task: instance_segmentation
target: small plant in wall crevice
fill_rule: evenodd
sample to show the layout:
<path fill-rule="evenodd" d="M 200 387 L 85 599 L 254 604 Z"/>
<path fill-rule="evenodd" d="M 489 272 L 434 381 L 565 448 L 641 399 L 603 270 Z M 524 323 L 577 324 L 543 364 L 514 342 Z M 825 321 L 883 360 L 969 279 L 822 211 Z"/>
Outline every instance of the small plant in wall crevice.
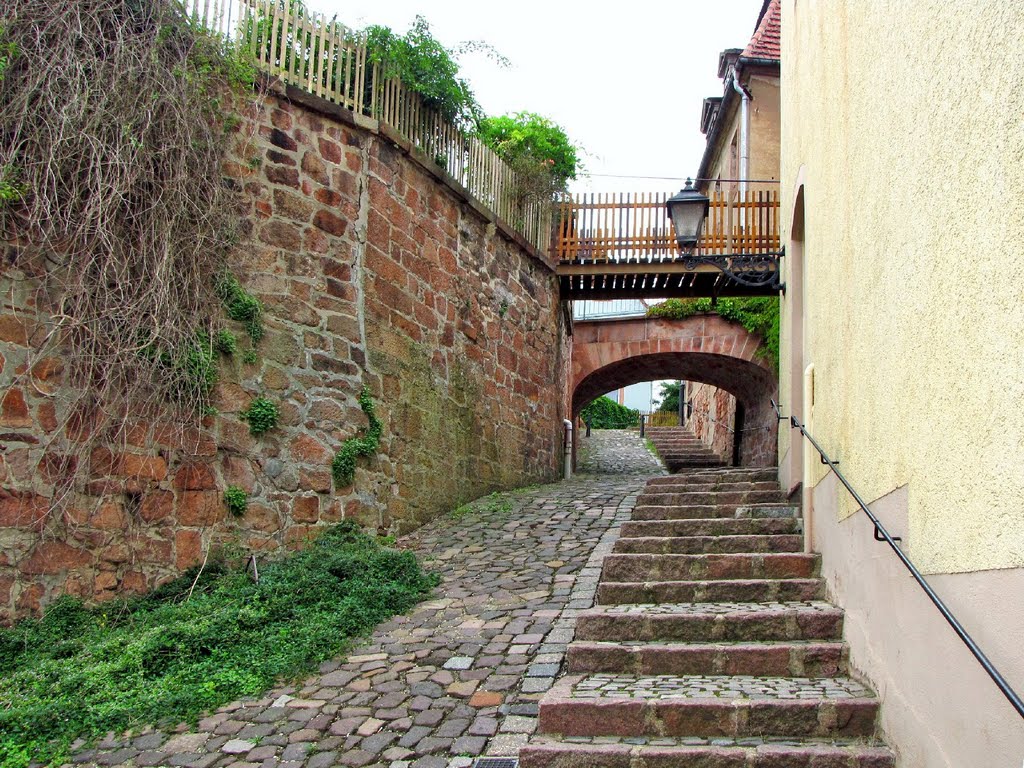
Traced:
<path fill-rule="evenodd" d="M 224 491 L 223 498 L 224 502 L 230 514 L 235 517 L 243 517 L 247 509 L 248 499 L 248 495 L 241 487 L 235 486 L 230 486 Z"/>
<path fill-rule="evenodd" d="M 277 405 L 272 401 L 262 397 L 257 397 L 250 404 L 248 408 L 239 415 L 240 419 L 248 423 L 250 432 L 255 437 L 263 434 L 277 426 L 279 419 L 279 410 Z"/>
<path fill-rule="evenodd" d="M 349 485 L 353 482 L 356 465 L 356 458 L 360 456 L 369 456 L 375 454 L 378 450 L 382 429 L 382 425 L 376 415 L 373 402 L 368 390 L 365 386 L 359 396 L 358 400 L 360 407 L 368 419 L 368 429 L 360 436 L 346 440 L 332 461 L 332 474 L 337 487 L 344 487 Z"/>

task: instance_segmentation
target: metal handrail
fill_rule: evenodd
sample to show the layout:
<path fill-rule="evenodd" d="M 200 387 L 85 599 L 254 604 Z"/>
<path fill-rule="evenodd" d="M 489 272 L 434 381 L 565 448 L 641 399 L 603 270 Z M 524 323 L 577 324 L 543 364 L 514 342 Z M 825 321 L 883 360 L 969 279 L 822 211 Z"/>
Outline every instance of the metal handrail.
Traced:
<path fill-rule="evenodd" d="M 831 459 L 806 428 L 793 416 L 789 416 L 791 427 L 798 429 L 819 454 L 822 464 L 827 465 L 855 500 L 861 509 L 868 517 L 874 526 L 874 538 L 878 541 L 887 543 L 942 615 L 1020 716 L 1024 719 L 1024 702 L 1000 673 L 949 609 L 898 545 L 900 538 L 892 536 L 838 468 L 839 462 Z M 778 404 L 772 399 L 771 404 L 779 421 L 787 420 L 780 412 Z"/>

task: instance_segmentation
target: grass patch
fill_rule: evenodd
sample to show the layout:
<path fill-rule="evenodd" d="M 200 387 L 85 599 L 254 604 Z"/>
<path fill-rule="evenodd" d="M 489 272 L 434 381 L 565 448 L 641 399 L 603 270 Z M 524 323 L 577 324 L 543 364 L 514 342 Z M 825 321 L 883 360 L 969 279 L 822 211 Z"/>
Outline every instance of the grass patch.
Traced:
<path fill-rule="evenodd" d="M 241 697 L 259 695 L 282 679 L 293 679 L 312 671 L 319 662 L 344 652 L 352 640 L 393 615 L 407 610 L 428 595 L 439 580 L 421 569 L 412 553 L 388 549 L 347 521 L 326 530 L 303 551 L 262 566 L 258 585 L 242 566 L 211 559 L 197 580 L 195 570 L 139 599 L 90 609 L 67 597 L 55 602 L 41 620 L 26 620 L 0 633 L 0 767 L 21 768 L 31 760 L 54 764 L 64 761 L 74 738 L 91 738 L 153 724 L 161 727 L 198 719 L 203 713 Z"/>
<path fill-rule="evenodd" d="M 503 516 L 511 513 L 514 504 L 507 493 L 496 492 L 475 501 L 460 505 L 449 513 L 449 517 L 454 520 L 460 520 L 471 514 L 489 513 Z"/>

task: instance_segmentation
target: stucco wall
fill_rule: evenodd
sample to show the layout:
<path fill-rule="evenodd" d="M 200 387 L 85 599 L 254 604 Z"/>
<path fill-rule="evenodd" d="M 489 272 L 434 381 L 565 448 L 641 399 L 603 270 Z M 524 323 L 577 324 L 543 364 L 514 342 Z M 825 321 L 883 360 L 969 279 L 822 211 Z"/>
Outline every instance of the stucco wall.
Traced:
<path fill-rule="evenodd" d="M 868 501 L 905 494 L 893 531 L 905 538 L 905 549 L 993 654 L 1003 660 L 1011 684 L 1024 691 L 1024 672 L 1004 638 L 1021 636 L 1020 612 L 1014 608 L 1024 590 L 1024 353 L 1024 304 L 1019 280 L 1012 268 L 1024 238 L 1023 59 L 1016 53 L 1024 33 L 1024 3 L 988 1 L 892 3 L 875 0 L 853 3 L 786 0 L 783 5 L 782 192 L 787 292 L 783 305 L 782 404 L 788 414 L 808 363 L 814 366 L 813 386 L 798 413 Z M 896 561 L 854 517 L 849 495 L 834 492 L 817 460 L 806 462 L 805 495 L 830 586 L 853 613 L 848 629 L 854 663 L 883 695 L 882 723 L 907 768 L 1021 765 L 1020 721 L 973 661 L 956 649 L 956 641 L 891 564 Z M 804 300 L 802 350 L 794 346 L 791 319 L 797 299 Z M 803 449 L 782 429 L 779 455 L 786 468 Z M 793 239 L 796 194 L 804 195 L 802 237 Z M 999 591 L 1004 600 L 978 599 L 989 588 Z M 830 536 L 828 531 L 856 530 L 857 536 Z"/>
<path fill-rule="evenodd" d="M 784 4 L 784 208 L 793 204 L 796 177 L 803 166 L 806 203 L 806 350 L 815 367 L 815 428 L 870 499 L 907 484 L 912 488 L 909 523 L 915 558 L 928 573 L 954 572 L 1024 565 L 1024 472 L 1020 466 L 1024 440 L 1024 304 L 1014 264 L 1024 237 L 1024 130 L 1023 58 L 1008 55 L 1024 34 L 1024 2 L 921 2 L 902 7 L 897 25 L 890 2 Z"/>

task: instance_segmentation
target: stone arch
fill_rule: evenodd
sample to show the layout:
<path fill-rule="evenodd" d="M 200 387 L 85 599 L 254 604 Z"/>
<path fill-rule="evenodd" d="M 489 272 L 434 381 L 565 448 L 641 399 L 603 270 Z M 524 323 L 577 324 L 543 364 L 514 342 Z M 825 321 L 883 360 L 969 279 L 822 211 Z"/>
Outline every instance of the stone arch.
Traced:
<path fill-rule="evenodd" d="M 777 396 L 778 380 L 771 364 L 755 354 L 760 344 L 760 338 L 738 325 L 709 312 L 678 321 L 651 318 L 582 322 L 574 326 L 572 360 L 572 408 L 574 417 L 593 398 L 622 386 L 657 379 L 682 379 L 710 384 L 734 395 L 745 411 L 745 428 L 740 440 L 740 463 L 749 466 L 773 466 L 776 458 L 777 423 L 769 400 Z"/>

